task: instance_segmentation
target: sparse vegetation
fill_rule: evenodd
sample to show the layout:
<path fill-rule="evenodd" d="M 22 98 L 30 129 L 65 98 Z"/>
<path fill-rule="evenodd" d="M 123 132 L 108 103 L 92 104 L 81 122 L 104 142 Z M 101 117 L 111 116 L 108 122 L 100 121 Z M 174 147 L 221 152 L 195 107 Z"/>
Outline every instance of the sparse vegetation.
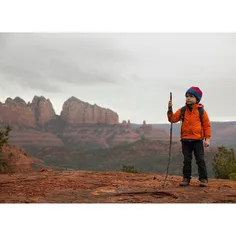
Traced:
<path fill-rule="evenodd" d="M 5 129 L 0 130 L 0 173 L 5 171 L 7 167 L 7 163 L 5 159 L 4 161 L 2 154 L 2 150 L 3 146 L 8 144 L 9 135 L 11 130 L 11 128 L 9 125 L 5 127 Z"/>
<path fill-rule="evenodd" d="M 87 150 L 76 148 L 69 150 L 64 147 L 50 147 L 39 149 L 28 149 L 27 153 L 32 156 L 44 161 L 44 164 L 48 166 L 56 166 L 66 168 L 70 168 L 78 170 L 99 171 L 121 171 L 122 164 L 129 165 L 134 165 L 137 170 L 141 173 L 158 173 L 162 174 L 166 173 L 166 168 L 168 161 L 168 153 L 169 143 L 168 141 L 150 140 L 146 139 L 145 141 L 139 140 L 135 142 L 128 143 L 125 145 L 119 145 L 112 148 L 108 148 L 92 150 Z M 181 175 L 182 171 L 183 159 L 182 154 L 174 145 L 169 173 L 172 175 Z M 213 178 L 214 174 L 212 168 L 212 160 L 215 152 L 207 153 L 207 162 L 206 162 L 209 178 Z M 193 161 L 193 170 L 192 172 L 193 176 L 198 176 L 197 164 Z"/>
<path fill-rule="evenodd" d="M 229 179 L 232 180 L 236 181 L 236 173 L 233 173 L 229 174 Z"/>
<path fill-rule="evenodd" d="M 139 173 L 139 171 L 133 166 L 135 165 L 123 165 L 122 164 L 121 169 L 122 172 L 135 173 Z"/>
<path fill-rule="evenodd" d="M 141 134 L 140 136 L 140 140 L 145 140 L 145 138 L 144 134 Z"/>
<path fill-rule="evenodd" d="M 9 159 L 13 157 L 14 157 L 14 155 L 11 151 L 8 155 L 8 157 Z"/>
<path fill-rule="evenodd" d="M 7 162 L 4 160 L 3 159 L 0 155 L 0 173 L 5 171 L 5 170 L 7 167 Z"/>
<path fill-rule="evenodd" d="M 236 159 L 235 154 L 233 149 L 227 149 L 226 147 L 222 146 L 218 148 L 218 152 L 215 155 L 212 162 L 214 174 L 216 178 L 227 179 L 231 178 L 228 176 L 231 176 L 232 179 L 234 175 L 231 175 L 232 173 L 236 173 Z"/>
<path fill-rule="evenodd" d="M 122 141 L 124 142 L 120 142 L 117 146 L 118 147 L 126 146 L 130 143 L 127 141 Z"/>
<path fill-rule="evenodd" d="M 3 146 L 8 144 L 9 135 L 11 130 L 11 128 L 9 125 L 5 127 L 5 129 L 0 130 L 0 152 L 2 152 L 2 150 Z"/>

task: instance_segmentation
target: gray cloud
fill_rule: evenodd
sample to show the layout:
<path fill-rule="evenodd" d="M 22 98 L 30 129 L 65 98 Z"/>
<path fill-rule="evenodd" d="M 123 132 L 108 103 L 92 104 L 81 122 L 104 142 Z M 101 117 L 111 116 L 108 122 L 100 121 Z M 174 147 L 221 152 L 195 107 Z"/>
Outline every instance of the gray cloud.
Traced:
<path fill-rule="evenodd" d="M 51 84 L 48 77 L 46 78 L 45 79 L 41 73 L 37 71 L 29 70 L 23 68 L 11 66 L 0 66 L 0 73 L 2 73 L 2 78 L 0 78 L 1 81 L 5 83 L 10 84 L 10 86 L 14 86 L 14 84 L 15 84 L 22 87 L 23 88 L 27 88 L 44 91 L 51 92 L 60 92 L 61 90 L 62 89 L 55 84 Z"/>
<path fill-rule="evenodd" d="M 0 47 L 4 49 L 0 55 L 0 71 L 14 82 L 24 86 L 26 83 L 29 87 L 34 88 L 50 89 L 53 93 L 61 90 L 50 85 L 50 83 L 71 83 L 80 86 L 104 83 L 116 83 L 119 78 L 119 71 L 124 65 L 128 57 L 126 53 L 112 46 L 111 42 L 102 40 L 95 40 L 86 37 L 82 34 L 5 34 L 1 34 Z"/>
<path fill-rule="evenodd" d="M 81 85 L 101 83 L 112 83 L 116 81 L 109 77 L 109 75 L 101 72 L 96 73 L 96 72 L 91 73 L 82 71 L 76 64 L 58 60 L 52 60 L 48 68 L 47 74 L 52 78 L 56 80 L 59 80 L 63 82 L 76 84 Z"/>

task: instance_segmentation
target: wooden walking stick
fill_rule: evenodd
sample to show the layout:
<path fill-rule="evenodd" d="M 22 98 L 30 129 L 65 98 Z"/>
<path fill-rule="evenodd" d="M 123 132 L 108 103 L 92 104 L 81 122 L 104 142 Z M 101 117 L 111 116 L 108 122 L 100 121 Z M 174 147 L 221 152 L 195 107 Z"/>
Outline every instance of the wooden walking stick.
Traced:
<path fill-rule="evenodd" d="M 165 186 L 168 175 L 171 158 L 171 154 L 172 142 L 172 129 L 173 125 L 172 120 L 173 111 L 171 114 L 171 122 L 170 133 L 170 137 L 169 152 L 169 158 L 167 167 L 166 174 L 162 187 L 164 188 Z M 170 91 L 170 100 L 172 103 L 172 94 Z"/>

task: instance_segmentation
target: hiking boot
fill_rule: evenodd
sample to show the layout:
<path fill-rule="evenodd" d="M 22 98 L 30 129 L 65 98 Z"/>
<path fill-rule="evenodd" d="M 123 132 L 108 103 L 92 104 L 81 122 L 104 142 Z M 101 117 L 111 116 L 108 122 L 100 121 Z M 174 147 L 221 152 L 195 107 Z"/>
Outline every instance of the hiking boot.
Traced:
<path fill-rule="evenodd" d="M 200 187 L 207 187 L 208 185 L 208 181 L 205 179 L 201 179 L 200 182 Z"/>
<path fill-rule="evenodd" d="M 188 186 L 190 184 L 190 180 L 186 178 L 185 177 L 179 185 L 180 186 L 185 187 L 183 186 Z"/>

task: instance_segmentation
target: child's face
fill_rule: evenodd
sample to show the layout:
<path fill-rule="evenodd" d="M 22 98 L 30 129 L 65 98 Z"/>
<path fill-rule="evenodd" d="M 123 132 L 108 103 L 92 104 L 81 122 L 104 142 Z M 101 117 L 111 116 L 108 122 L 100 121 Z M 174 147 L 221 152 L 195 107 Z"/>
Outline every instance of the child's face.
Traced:
<path fill-rule="evenodd" d="M 186 103 L 190 105 L 195 104 L 197 103 L 197 99 L 196 98 L 193 94 L 187 93 L 186 96 Z"/>

